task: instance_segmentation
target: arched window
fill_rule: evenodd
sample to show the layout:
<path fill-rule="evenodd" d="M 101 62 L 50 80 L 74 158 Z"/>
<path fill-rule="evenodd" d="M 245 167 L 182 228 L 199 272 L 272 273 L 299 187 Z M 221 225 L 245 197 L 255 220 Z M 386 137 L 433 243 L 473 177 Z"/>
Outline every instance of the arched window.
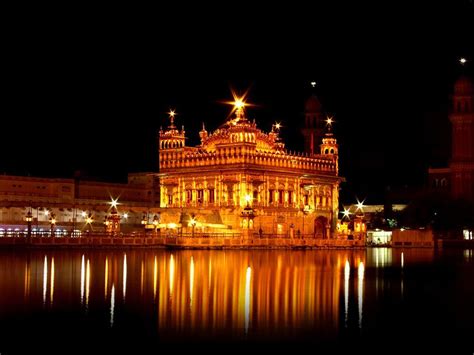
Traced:
<path fill-rule="evenodd" d="M 328 154 L 329 150 L 326 148 L 324 152 L 326 154 Z"/>
<path fill-rule="evenodd" d="M 331 149 L 330 152 L 330 154 L 334 154 L 334 149 Z"/>

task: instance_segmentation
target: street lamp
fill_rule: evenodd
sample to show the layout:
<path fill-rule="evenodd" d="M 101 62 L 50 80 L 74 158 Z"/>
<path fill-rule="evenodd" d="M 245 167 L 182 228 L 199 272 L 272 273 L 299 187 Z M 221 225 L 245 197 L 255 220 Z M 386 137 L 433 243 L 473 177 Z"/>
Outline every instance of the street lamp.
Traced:
<path fill-rule="evenodd" d="M 155 234 L 157 233 L 157 229 L 159 224 L 159 219 L 158 215 L 155 214 L 153 220 L 153 224 L 155 228 L 154 231 L 155 229 Z"/>
<path fill-rule="evenodd" d="M 31 238 L 31 230 L 33 217 L 32 216 L 31 208 L 30 208 L 27 213 L 25 219 L 26 223 L 27 221 L 28 228 L 27 237 L 28 239 Z"/>
<path fill-rule="evenodd" d="M 56 222 L 55 214 L 53 213 L 51 213 L 49 221 L 50 221 L 51 229 L 51 237 L 54 237 L 54 229 Z"/>
<path fill-rule="evenodd" d="M 192 229 L 192 236 L 194 239 L 194 233 L 195 227 L 197 223 L 196 218 L 195 220 L 194 214 L 190 220 L 189 224 L 191 225 Z"/>

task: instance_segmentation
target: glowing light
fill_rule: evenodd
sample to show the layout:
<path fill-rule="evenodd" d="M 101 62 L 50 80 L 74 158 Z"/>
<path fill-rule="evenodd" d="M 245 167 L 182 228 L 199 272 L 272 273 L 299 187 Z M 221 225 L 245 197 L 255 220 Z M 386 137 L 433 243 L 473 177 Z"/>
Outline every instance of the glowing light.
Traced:
<path fill-rule="evenodd" d="M 460 64 L 462 65 L 466 64 L 467 61 L 466 58 L 462 57 L 459 59 Z"/>
<path fill-rule="evenodd" d="M 52 257 L 51 266 L 51 272 L 50 297 L 50 303 L 52 306 L 53 302 L 54 290 L 55 274 L 55 270 L 54 257 Z"/>
<path fill-rule="evenodd" d="M 281 127 L 281 123 L 277 122 L 274 126 L 276 130 L 280 130 L 282 126 Z"/>
<path fill-rule="evenodd" d="M 123 266 L 123 297 L 124 301 L 126 297 L 127 277 L 127 258 L 126 253 L 124 253 Z"/>
<path fill-rule="evenodd" d="M 112 285 L 111 294 L 111 298 L 110 315 L 110 326 L 113 327 L 114 322 L 114 318 L 115 300 L 115 288 L 113 283 Z"/>
<path fill-rule="evenodd" d="M 88 307 L 90 290 L 90 261 L 88 258 L 87 262 L 86 273 L 86 308 Z"/>
<path fill-rule="evenodd" d="M 248 331 L 250 320 L 250 298 L 251 276 L 252 270 L 250 266 L 247 269 L 246 274 L 245 295 L 245 333 L 248 333 Z"/>
<path fill-rule="evenodd" d="M 153 288 L 154 300 L 156 299 L 157 287 L 157 277 L 158 271 L 157 258 L 155 255 L 154 260 L 153 277 Z"/>
<path fill-rule="evenodd" d="M 192 306 L 193 298 L 194 280 L 194 260 L 192 256 L 191 255 L 190 268 L 190 306 Z"/>
<path fill-rule="evenodd" d="M 231 115 L 235 112 L 238 119 L 242 118 L 245 107 L 252 106 L 252 105 L 246 102 L 246 98 L 248 94 L 248 89 L 243 95 L 239 96 L 234 90 L 231 90 L 233 98 L 233 101 L 228 101 L 223 103 L 228 104 L 229 104 L 233 106 L 233 108 L 230 114 Z M 234 126 L 236 123 L 234 120 L 233 122 Z"/>
<path fill-rule="evenodd" d="M 351 213 L 349 209 L 344 208 L 344 211 L 342 212 L 343 214 L 343 218 L 350 218 Z"/>
<path fill-rule="evenodd" d="M 362 328 L 362 324 L 363 306 L 363 298 L 364 278 L 365 268 L 363 262 L 360 262 L 358 268 L 358 300 L 359 320 L 359 328 Z"/>
<path fill-rule="evenodd" d="M 326 120 L 326 124 L 329 126 L 330 126 L 334 123 L 334 119 L 333 117 L 329 117 L 329 115 Z"/>
<path fill-rule="evenodd" d="M 176 229 L 177 228 L 177 224 L 173 223 L 169 223 L 168 226 L 169 229 Z"/>
<path fill-rule="evenodd" d="M 252 196 L 250 194 L 246 194 L 245 196 L 245 200 L 247 203 L 248 205 L 252 200 Z"/>
<path fill-rule="evenodd" d="M 402 251 L 401 256 L 401 268 L 404 268 L 404 254 Z"/>
<path fill-rule="evenodd" d="M 170 297 L 172 296 L 174 284 L 175 266 L 174 257 L 172 253 L 170 257 L 169 268 L 169 281 Z"/>
<path fill-rule="evenodd" d="M 116 199 L 111 198 L 111 202 L 109 202 L 112 208 L 116 208 L 119 203 L 118 202 L 118 198 Z"/>
<path fill-rule="evenodd" d="M 344 271 L 344 289 L 345 319 L 345 326 L 347 327 L 348 318 L 349 298 L 349 289 L 350 269 L 350 265 L 348 260 L 347 259 L 345 264 Z"/>
<path fill-rule="evenodd" d="M 234 105 L 237 110 L 243 109 L 245 106 L 245 102 L 240 98 L 234 101 Z"/>
<path fill-rule="evenodd" d="M 313 82 L 312 80 L 311 85 L 314 89 L 315 88 L 317 84 L 314 80 Z"/>
<path fill-rule="evenodd" d="M 362 202 L 357 199 L 357 210 L 363 211 L 363 209 L 365 206 L 364 204 L 365 200 L 362 201 Z"/>
<path fill-rule="evenodd" d="M 108 286 L 108 259 L 106 256 L 105 265 L 105 272 L 104 270 L 105 275 L 105 279 L 104 284 L 105 284 L 104 289 L 105 298 L 107 298 Z"/>
<path fill-rule="evenodd" d="M 175 110 L 170 109 L 170 111 L 168 113 L 170 117 L 170 118 L 174 118 L 176 115 L 176 114 Z"/>
<path fill-rule="evenodd" d="M 92 224 L 93 223 L 93 219 L 92 216 L 88 216 L 86 220 L 87 225 L 88 224 Z"/>
<path fill-rule="evenodd" d="M 84 299 L 84 295 L 85 277 L 85 257 L 86 256 L 82 255 L 81 266 L 81 280 L 80 278 L 81 286 L 81 304 L 83 304 Z"/>
<path fill-rule="evenodd" d="M 48 216 L 49 215 L 49 211 L 47 210 L 44 211 L 45 216 Z"/>
<path fill-rule="evenodd" d="M 46 301 L 47 286 L 48 272 L 47 257 L 46 255 L 44 259 L 43 278 L 43 305 L 45 305 Z"/>
<path fill-rule="evenodd" d="M 84 211 L 82 211 L 81 215 L 84 219 L 87 215 L 88 214 Z"/>
<path fill-rule="evenodd" d="M 128 219 L 129 216 L 128 213 L 124 213 L 123 216 L 124 219 Z"/>

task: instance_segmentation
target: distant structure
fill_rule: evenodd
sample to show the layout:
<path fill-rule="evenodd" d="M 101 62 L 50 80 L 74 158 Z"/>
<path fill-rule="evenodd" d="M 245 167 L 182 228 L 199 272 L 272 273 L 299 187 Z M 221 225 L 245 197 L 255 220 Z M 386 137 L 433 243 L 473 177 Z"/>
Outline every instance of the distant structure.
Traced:
<path fill-rule="evenodd" d="M 449 117 L 452 128 L 452 142 L 451 159 L 448 167 L 439 169 L 429 169 L 430 181 L 430 187 L 434 190 L 449 193 L 453 198 L 460 199 L 464 199 L 474 204 L 474 86 L 471 79 L 463 75 L 456 81 L 452 98 L 452 108 Z"/>
<path fill-rule="evenodd" d="M 187 228 L 198 229 L 204 232 L 229 232 L 249 228 L 261 233 L 283 236 L 293 236 L 304 235 L 319 238 L 332 238 L 336 230 L 339 207 L 339 185 L 343 180 L 338 174 L 338 143 L 330 130 L 332 122 L 328 122 L 328 129 L 325 135 L 321 107 L 316 97 L 311 97 L 306 104 L 306 127 L 303 132 L 307 148 L 305 153 L 294 153 L 287 151 L 280 137 L 280 124 L 274 124 L 271 131 L 267 133 L 258 128 L 255 121 L 250 121 L 246 115 L 245 102 L 236 99 L 234 103 L 234 115 L 213 132 L 208 132 L 204 125 L 199 133 L 201 144 L 195 147 L 187 147 L 184 127 L 180 130 L 175 126 L 174 112 L 170 112 L 170 124 L 168 128 L 159 132 L 159 154 L 162 218 L 162 223 L 189 232 Z"/>
<path fill-rule="evenodd" d="M 319 153 L 319 146 L 321 142 L 324 135 L 325 127 L 325 117 L 322 108 L 322 106 L 317 96 L 314 94 L 306 101 L 305 108 L 305 124 L 302 132 L 304 139 L 304 148 L 305 152 L 311 155 Z"/>

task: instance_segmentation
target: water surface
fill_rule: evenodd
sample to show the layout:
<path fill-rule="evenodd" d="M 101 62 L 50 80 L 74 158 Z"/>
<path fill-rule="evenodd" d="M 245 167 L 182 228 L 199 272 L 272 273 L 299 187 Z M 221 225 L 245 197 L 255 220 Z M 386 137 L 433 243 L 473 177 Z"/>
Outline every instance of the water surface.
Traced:
<path fill-rule="evenodd" d="M 155 250 L 101 251 L 1 251 L 0 256 L 0 350 L 2 354 L 28 352 L 32 346 L 36 353 L 102 350 L 160 353 L 166 349 L 202 348 L 208 351 L 275 349 L 285 346 L 303 350 L 309 346 L 317 349 L 378 351 L 384 347 L 402 349 L 411 342 L 418 348 L 457 347 L 470 351 L 474 329 L 474 256 L 472 250 L 392 249 L 376 248 L 356 251 L 176 251 Z"/>

